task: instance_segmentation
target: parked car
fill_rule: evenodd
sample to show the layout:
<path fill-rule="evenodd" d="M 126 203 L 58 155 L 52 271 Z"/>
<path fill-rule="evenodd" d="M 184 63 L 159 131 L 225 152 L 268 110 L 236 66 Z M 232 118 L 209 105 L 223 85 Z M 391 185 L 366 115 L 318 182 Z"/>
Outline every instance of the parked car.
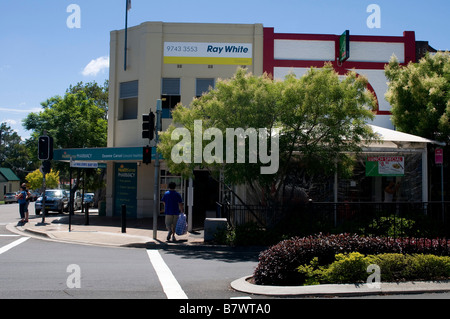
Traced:
<path fill-rule="evenodd" d="M 89 204 L 89 207 L 93 207 L 94 205 L 94 193 L 85 193 L 84 196 L 84 202 L 85 204 Z"/>
<path fill-rule="evenodd" d="M 45 201 L 45 207 L 46 211 L 57 211 L 61 213 L 68 210 L 68 205 L 69 201 L 68 194 L 66 191 L 59 189 L 51 189 L 45 191 L 46 200 Z M 36 215 L 40 215 L 42 208 L 42 203 L 43 197 L 41 196 L 36 200 L 35 207 L 35 211 Z"/>
<path fill-rule="evenodd" d="M 74 211 L 80 210 L 82 207 L 82 195 L 80 191 L 75 191 L 74 196 Z M 67 195 L 69 199 L 69 207 L 70 205 L 70 191 L 67 191 Z"/>
<path fill-rule="evenodd" d="M 5 204 L 10 203 L 17 203 L 18 201 L 17 197 L 15 196 L 18 194 L 14 193 L 9 192 L 11 193 L 6 193 L 4 196 L 4 200 Z"/>
<path fill-rule="evenodd" d="M 37 200 L 37 199 L 40 195 L 40 193 L 36 191 L 30 191 L 30 201 L 32 201 L 32 202 Z"/>

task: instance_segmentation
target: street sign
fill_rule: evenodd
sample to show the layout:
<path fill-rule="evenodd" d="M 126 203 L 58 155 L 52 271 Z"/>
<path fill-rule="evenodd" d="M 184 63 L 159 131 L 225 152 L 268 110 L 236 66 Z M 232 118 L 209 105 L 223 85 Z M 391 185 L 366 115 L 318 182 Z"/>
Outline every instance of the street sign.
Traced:
<path fill-rule="evenodd" d="M 439 148 L 438 147 L 435 151 L 435 164 L 439 164 L 442 165 L 443 163 L 443 149 Z"/>
<path fill-rule="evenodd" d="M 338 58 L 341 63 L 345 61 L 350 57 L 349 46 L 350 41 L 349 30 L 347 30 L 340 36 L 339 41 L 339 58 Z"/>
<path fill-rule="evenodd" d="M 70 163 L 70 167 L 79 168 L 98 168 L 99 166 L 100 165 L 96 162 L 87 162 L 73 161 Z"/>

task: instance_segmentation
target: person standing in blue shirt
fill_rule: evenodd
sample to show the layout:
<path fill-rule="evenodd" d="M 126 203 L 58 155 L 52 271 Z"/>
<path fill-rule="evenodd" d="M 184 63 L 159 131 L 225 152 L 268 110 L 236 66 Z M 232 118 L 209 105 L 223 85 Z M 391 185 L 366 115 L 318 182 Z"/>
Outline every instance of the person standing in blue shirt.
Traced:
<path fill-rule="evenodd" d="M 29 194 L 26 188 L 26 184 L 25 183 L 21 185 L 21 190 L 18 195 L 17 197 L 19 205 L 19 211 L 21 219 L 20 222 L 23 223 L 29 222 L 28 221 L 29 214 L 28 209 L 28 202 Z"/>
<path fill-rule="evenodd" d="M 174 242 L 175 240 L 175 229 L 179 214 L 184 212 L 183 200 L 180 194 L 176 190 L 175 192 L 176 184 L 172 181 L 169 185 L 169 190 L 166 192 L 161 200 L 164 204 L 165 212 L 165 222 L 168 233 L 167 240 L 170 240 L 171 235 Z"/>

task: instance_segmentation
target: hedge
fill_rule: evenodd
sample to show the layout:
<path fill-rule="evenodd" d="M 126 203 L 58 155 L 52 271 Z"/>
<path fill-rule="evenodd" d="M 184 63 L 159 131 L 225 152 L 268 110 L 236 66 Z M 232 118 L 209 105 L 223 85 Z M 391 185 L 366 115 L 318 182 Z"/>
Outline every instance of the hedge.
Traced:
<path fill-rule="evenodd" d="M 347 254 L 337 254 L 334 262 L 327 266 L 317 266 L 317 257 L 311 261 L 309 265 L 301 265 L 298 269 L 299 272 L 304 274 L 306 278 L 305 284 L 329 284 L 352 283 L 364 283 L 373 272 L 368 270 L 369 265 L 377 265 L 380 270 L 380 282 L 395 282 L 425 280 L 445 280 L 450 278 L 450 257 L 446 256 L 441 256 L 418 254 L 413 255 L 393 254 L 389 254 L 371 255 L 365 256 L 357 252 Z"/>

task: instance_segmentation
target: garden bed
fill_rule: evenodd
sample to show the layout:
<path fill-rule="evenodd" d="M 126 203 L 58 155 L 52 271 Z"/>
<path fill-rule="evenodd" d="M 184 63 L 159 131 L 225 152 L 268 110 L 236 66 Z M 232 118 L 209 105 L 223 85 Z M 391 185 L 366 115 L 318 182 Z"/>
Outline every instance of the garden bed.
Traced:
<path fill-rule="evenodd" d="M 406 262 L 411 264 L 416 270 L 416 274 L 420 273 L 422 278 L 416 278 L 416 280 L 426 280 L 447 279 L 450 274 L 450 259 L 437 256 L 450 256 L 449 242 L 443 239 L 401 238 L 364 237 L 350 234 L 328 235 L 320 234 L 301 238 L 297 237 L 282 241 L 261 253 L 258 264 L 253 275 L 254 281 L 256 285 L 290 286 L 303 285 L 307 283 L 322 283 L 327 276 L 323 277 L 323 272 L 337 262 L 345 265 L 340 274 L 347 274 L 348 278 L 336 280 L 342 282 L 360 281 L 369 276 L 366 268 L 366 263 L 382 263 L 382 259 L 375 259 L 384 254 L 396 254 L 391 256 L 385 256 L 390 262 L 393 267 L 400 262 L 401 256 L 411 256 Z M 364 270 L 363 277 L 352 277 L 355 271 L 352 267 Z M 381 274 L 385 273 L 385 276 L 395 271 L 386 268 L 381 270 Z M 436 277 L 431 278 L 432 273 L 427 270 L 431 267 L 436 269 Z M 413 277 L 406 277 L 402 279 L 401 274 L 394 280 L 409 280 Z M 417 261 L 412 261 L 412 256 L 424 255 L 424 257 L 416 257 Z M 439 273 L 439 268 L 445 268 L 445 272 Z M 332 268 L 337 271 L 337 263 Z M 415 273 L 409 270 L 410 275 Z M 383 262 L 386 266 L 389 262 Z"/>

